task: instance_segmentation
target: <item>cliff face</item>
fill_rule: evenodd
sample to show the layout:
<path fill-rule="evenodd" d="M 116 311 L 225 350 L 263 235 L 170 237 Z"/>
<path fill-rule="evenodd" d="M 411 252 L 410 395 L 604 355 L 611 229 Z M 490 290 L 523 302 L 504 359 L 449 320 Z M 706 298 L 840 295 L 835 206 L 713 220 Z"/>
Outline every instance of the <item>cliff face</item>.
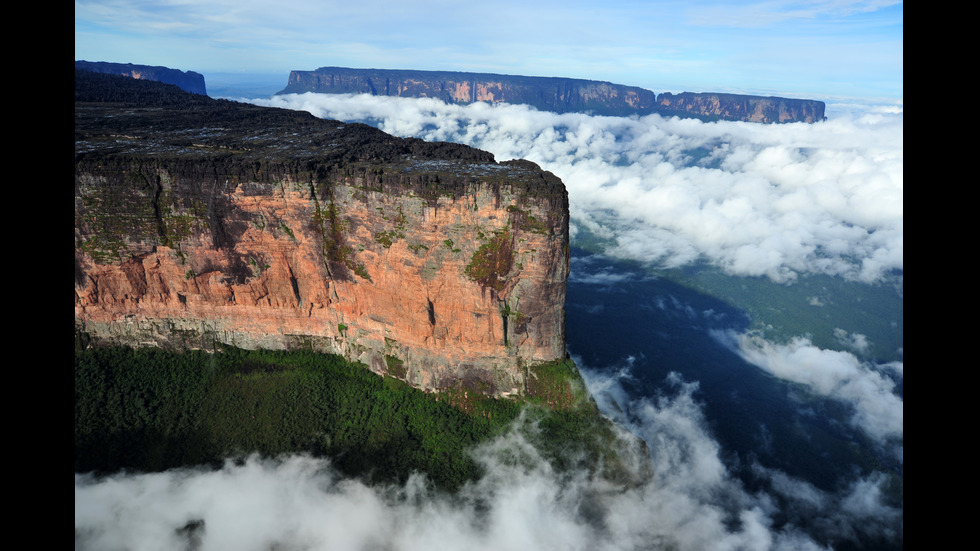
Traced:
<path fill-rule="evenodd" d="M 75 135 L 75 332 L 91 343 L 214 349 L 221 342 L 245 348 L 308 349 L 341 354 L 425 389 L 462 388 L 496 395 L 525 392 L 528 365 L 565 357 L 563 305 L 568 268 L 568 209 L 566 189 L 557 178 L 526 161 L 495 162 L 491 155 L 465 146 L 398 139 L 364 125 L 321 120 L 306 113 L 258 107 L 185 94 L 178 97 L 149 83 L 118 78 L 120 86 L 135 89 L 142 101 L 111 104 L 99 101 L 103 88 L 89 73 L 76 72 Z M 113 99 L 137 96 L 114 88 Z"/>
<path fill-rule="evenodd" d="M 291 71 L 286 88 L 278 94 L 311 92 L 326 93 L 366 93 L 374 95 L 406 97 L 432 97 L 451 103 L 465 104 L 480 101 L 495 103 L 528 104 L 542 110 L 557 112 L 590 112 L 606 115 L 626 115 L 655 108 L 656 94 L 645 89 L 589 80 L 551 77 L 534 77 L 476 73 L 402 70 L 358 69 L 335 67 L 323 67 L 313 71 Z"/>
<path fill-rule="evenodd" d="M 101 73 L 126 76 L 136 79 L 142 79 L 156 81 L 175 85 L 188 92 L 207 96 L 205 80 L 202 74 L 192 71 L 182 71 L 165 67 L 104 62 L 92 62 L 81 60 L 75 60 L 75 69 Z"/>
<path fill-rule="evenodd" d="M 429 97 L 462 104 L 475 102 L 527 104 L 541 110 L 556 112 L 590 112 L 595 114 L 624 116 L 657 113 L 667 116 L 694 117 L 716 120 L 733 120 L 764 123 L 817 122 L 824 120 L 825 102 L 810 100 L 730 94 L 702 93 L 662 94 L 658 97 L 654 92 L 642 88 L 597 81 L 551 77 L 538 77 L 456 72 L 363 69 L 323 67 L 313 71 L 292 71 L 286 87 L 279 94 L 312 92 L 341 94 L 347 93 L 405 97 Z"/>
<path fill-rule="evenodd" d="M 686 92 L 679 94 L 664 93 L 657 97 L 658 111 L 665 115 L 687 115 L 724 120 L 737 120 L 749 122 L 772 123 L 801 122 L 813 123 L 824 120 L 825 103 L 817 101 L 783 98 L 714 93 L 695 93 Z"/>

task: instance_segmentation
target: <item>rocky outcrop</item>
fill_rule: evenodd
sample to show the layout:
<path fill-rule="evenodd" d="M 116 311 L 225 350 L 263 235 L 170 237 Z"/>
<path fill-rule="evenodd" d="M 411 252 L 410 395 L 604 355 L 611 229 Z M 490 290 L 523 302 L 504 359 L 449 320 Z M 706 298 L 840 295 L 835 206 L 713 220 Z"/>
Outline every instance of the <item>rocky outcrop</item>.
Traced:
<path fill-rule="evenodd" d="M 424 389 L 461 388 L 496 395 L 526 392 L 529 365 L 565 357 L 564 303 L 568 264 L 568 196 L 560 180 L 527 161 L 496 162 L 490 154 L 461 145 L 396 138 L 364 125 L 317 119 L 308 113 L 261 107 L 191 95 L 153 83 L 76 71 L 75 135 L 75 332 L 85 343 L 213 349 L 224 343 L 244 348 L 309 349 L 340 354 Z"/>
<path fill-rule="evenodd" d="M 314 71 L 292 71 L 286 87 L 279 94 L 310 92 L 340 94 L 346 93 L 406 97 L 432 97 L 451 103 L 465 104 L 474 102 L 526 104 L 541 110 L 560 113 L 575 112 L 622 116 L 658 113 L 664 116 L 694 117 L 706 120 L 731 120 L 766 123 L 815 122 L 824 120 L 825 102 L 802 99 L 711 93 L 656 94 L 643 88 L 589 80 L 551 77 L 534 77 L 480 73 L 404 70 L 358 69 L 335 67 L 322 67 Z"/>
<path fill-rule="evenodd" d="M 626 115 L 648 111 L 656 107 L 655 93 L 641 88 L 589 80 L 552 77 L 535 77 L 463 72 L 402 70 L 358 69 L 335 67 L 322 67 L 314 71 L 291 71 L 286 88 L 278 94 L 311 92 L 326 93 L 365 93 L 384 96 L 437 98 L 448 103 L 466 104 L 476 102 L 522 104 L 532 105 L 538 109 L 560 113 L 571 112 L 590 112 L 603 115 Z"/>
<path fill-rule="evenodd" d="M 75 60 L 75 69 L 108 74 L 120 75 L 138 79 L 151 80 L 175 85 L 188 92 L 207 96 L 205 80 L 202 74 L 192 71 L 182 71 L 165 67 L 104 62 L 92 62 L 81 60 Z"/>

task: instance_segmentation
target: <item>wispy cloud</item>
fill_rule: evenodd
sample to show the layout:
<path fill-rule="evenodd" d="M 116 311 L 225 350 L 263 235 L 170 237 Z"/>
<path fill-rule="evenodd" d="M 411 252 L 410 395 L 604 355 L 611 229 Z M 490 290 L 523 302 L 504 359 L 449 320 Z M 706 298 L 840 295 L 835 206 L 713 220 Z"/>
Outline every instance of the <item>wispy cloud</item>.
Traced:
<path fill-rule="evenodd" d="M 722 2 L 699 2 L 689 8 L 688 13 L 692 23 L 699 25 L 730 27 L 760 28 L 786 24 L 795 20 L 812 21 L 822 21 L 839 24 L 850 17 L 873 13 L 902 4 L 900 0 L 771 0 L 758 2 L 741 2 L 737 4 Z"/>
<path fill-rule="evenodd" d="M 809 392 L 844 403 L 853 408 L 852 424 L 883 445 L 903 441 L 904 415 L 904 402 L 895 392 L 896 383 L 887 373 L 895 373 L 901 376 L 902 368 L 892 364 L 877 366 L 860 360 L 850 352 L 822 349 L 815 346 L 806 338 L 798 337 L 785 344 L 772 343 L 754 334 L 725 331 L 712 331 L 712 335 L 748 362 L 779 378 L 803 385 Z M 850 345 L 867 346 L 860 335 L 853 335 Z M 901 461 L 903 452 L 900 447 L 895 450 L 895 456 Z"/>

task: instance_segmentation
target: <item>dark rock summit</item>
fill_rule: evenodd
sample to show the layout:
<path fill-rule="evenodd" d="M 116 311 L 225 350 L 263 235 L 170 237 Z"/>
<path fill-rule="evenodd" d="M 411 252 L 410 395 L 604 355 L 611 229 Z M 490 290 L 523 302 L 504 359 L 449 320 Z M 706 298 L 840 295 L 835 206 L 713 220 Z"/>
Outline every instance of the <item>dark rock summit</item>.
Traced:
<path fill-rule="evenodd" d="M 824 120 L 825 105 L 822 101 L 734 94 L 708 93 L 657 94 L 643 88 L 590 80 L 553 77 L 540 77 L 445 71 L 363 69 L 335 67 L 322 67 L 313 71 L 292 71 L 286 87 L 278 94 L 313 92 L 339 94 L 368 94 L 384 96 L 437 98 L 448 103 L 466 104 L 474 102 L 525 104 L 541 110 L 560 113 L 577 112 L 618 116 L 643 115 L 658 113 L 664 116 L 694 117 L 704 120 L 729 120 L 767 123 L 816 122 Z"/>

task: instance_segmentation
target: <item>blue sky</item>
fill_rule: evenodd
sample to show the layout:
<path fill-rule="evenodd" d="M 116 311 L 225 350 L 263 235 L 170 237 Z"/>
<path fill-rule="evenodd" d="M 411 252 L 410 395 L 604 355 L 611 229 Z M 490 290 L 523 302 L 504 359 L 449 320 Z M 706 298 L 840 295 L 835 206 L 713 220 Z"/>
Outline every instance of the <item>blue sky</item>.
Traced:
<path fill-rule="evenodd" d="M 883 0 L 655 1 L 625 0 L 589 1 L 571 0 L 468 2 L 457 0 L 343 0 L 75 0 L 75 59 L 161 65 L 206 74 L 219 72 L 281 74 L 283 86 L 290 70 L 310 70 L 323 66 L 452 70 L 597 79 L 643 87 L 655 91 L 728 91 L 830 100 L 841 98 L 903 100 L 903 3 Z"/>

